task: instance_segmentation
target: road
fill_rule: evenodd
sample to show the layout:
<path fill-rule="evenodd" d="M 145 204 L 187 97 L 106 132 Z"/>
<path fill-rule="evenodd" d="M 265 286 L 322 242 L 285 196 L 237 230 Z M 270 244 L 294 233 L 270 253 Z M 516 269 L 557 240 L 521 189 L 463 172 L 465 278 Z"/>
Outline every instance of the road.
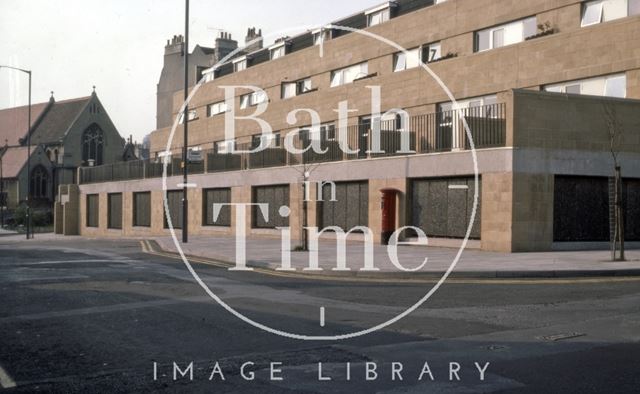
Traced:
<path fill-rule="evenodd" d="M 143 253 L 139 241 L 102 241 L 73 238 L 63 241 L 12 241 L 0 237 L 0 386 L 8 392 L 250 392 L 262 393 L 379 392 L 389 393 L 430 392 L 444 393 L 465 392 L 535 393 L 544 392 L 639 392 L 640 381 L 640 278 L 572 280 L 464 280 L 448 281 L 424 305 L 404 319 L 375 333 L 341 341 L 304 341 L 270 334 L 243 321 L 210 299 L 180 260 Z M 396 317 L 423 296 L 434 284 L 426 282 L 311 281 L 303 278 L 230 271 L 198 263 L 193 267 L 214 294 L 245 317 L 274 329 L 310 336 L 340 335 L 364 330 Z M 324 326 L 320 320 L 320 308 L 324 310 Z"/>

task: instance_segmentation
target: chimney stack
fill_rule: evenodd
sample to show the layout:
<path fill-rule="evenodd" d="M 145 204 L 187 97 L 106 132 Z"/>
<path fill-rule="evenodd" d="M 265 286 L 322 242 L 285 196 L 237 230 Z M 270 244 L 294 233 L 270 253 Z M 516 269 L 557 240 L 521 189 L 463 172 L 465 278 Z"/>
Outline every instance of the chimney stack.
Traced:
<path fill-rule="evenodd" d="M 261 29 L 257 31 L 256 27 L 248 28 L 247 34 L 245 38 L 245 52 L 251 52 L 262 49 L 263 47 L 262 31 Z"/>
<path fill-rule="evenodd" d="M 215 41 L 215 55 L 216 61 L 219 61 L 237 49 L 238 45 L 237 41 L 233 40 L 231 34 L 226 32 L 222 31 L 219 37 Z"/>

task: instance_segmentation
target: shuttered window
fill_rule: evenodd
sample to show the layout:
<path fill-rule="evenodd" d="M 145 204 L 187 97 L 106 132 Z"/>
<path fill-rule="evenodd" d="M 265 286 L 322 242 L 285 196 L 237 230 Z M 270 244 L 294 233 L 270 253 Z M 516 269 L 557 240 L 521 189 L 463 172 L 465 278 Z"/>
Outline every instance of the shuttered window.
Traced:
<path fill-rule="evenodd" d="M 91 195 L 87 195 L 86 200 L 86 226 L 89 227 L 95 227 L 95 228 L 99 227 L 99 194 L 93 194 Z"/>
<path fill-rule="evenodd" d="M 368 226 L 368 181 L 362 182 L 353 182 L 337 183 L 335 186 L 335 201 L 331 201 L 333 196 L 333 187 L 329 184 L 324 184 L 322 191 L 322 202 L 319 202 L 319 222 L 321 228 L 332 227 L 338 227 L 347 231 L 359 226 Z"/>
<path fill-rule="evenodd" d="M 167 200 L 171 221 L 174 229 L 182 229 L 183 223 L 182 207 L 183 191 L 179 190 L 175 191 L 167 191 Z M 166 210 L 165 209 L 164 226 L 165 228 L 169 228 L 168 223 Z"/>
<path fill-rule="evenodd" d="M 472 216 L 475 197 L 475 179 L 471 177 L 462 177 L 460 178 L 441 178 L 412 180 L 411 185 L 411 225 L 423 230 L 428 237 L 455 238 L 465 238 Z M 480 197 L 482 184 L 480 179 L 478 193 L 479 197 L 475 220 L 471 228 L 470 239 L 481 239 L 481 228 L 480 223 L 481 213 L 480 209 L 481 203 Z"/>
<path fill-rule="evenodd" d="M 122 193 L 114 193 L 108 195 L 108 229 L 122 229 Z"/>
<path fill-rule="evenodd" d="M 151 227 L 151 192 L 139 192 L 133 194 L 133 226 L 142 227 Z"/>
<path fill-rule="evenodd" d="M 214 220 L 214 204 L 231 204 L 231 188 L 221 188 L 219 189 L 207 189 L 203 190 L 203 214 L 204 212 L 203 222 L 204 226 L 216 226 L 231 227 L 231 206 L 226 206 L 222 207 L 216 220 Z"/>
<path fill-rule="evenodd" d="M 253 187 L 253 204 L 268 204 L 268 220 L 265 220 L 258 206 L 252 206 L 252 227 L 270 229 L 278 227 L 287 227 L 289 224 L 289 217 L 284 218 L 280 216 L 279 210 L 283 206 L 289 207 L 289 185 L 280 185 L 276 186 Z"/>

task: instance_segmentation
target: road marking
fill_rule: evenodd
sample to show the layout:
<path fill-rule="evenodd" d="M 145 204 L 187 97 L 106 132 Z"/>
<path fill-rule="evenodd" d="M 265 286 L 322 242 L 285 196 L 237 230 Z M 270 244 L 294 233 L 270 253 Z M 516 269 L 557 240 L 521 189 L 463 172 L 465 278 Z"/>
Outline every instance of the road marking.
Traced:
<path fill-rule="evenodd" d="M 323 327 L 325 326 L 325 307 L 320 307 L 320 326 Z"/>
<path fill-rule="evenodd" d="M 469 186 L 467 185 L 449 185 L 449 189 L 452 190 L 468 190 L 469 188 Z"/>
<path fill-rule="evenodd" d="M 6 389 L 16 387 L 16 383 L 15 382 L 4 369 L 0 366 L 0 386 L 4 389 Z"/>
<path fill-rule="evenodd" d="M 139 263 L 139 260 L 120 260 L 98 259 L 91 260 L 69 260 L 49 261 L 45 261 L 25 263 L 16 263 L 16 265 L 26 266 L 35 265 L 42 265 L 59 264 L 82 263 Z"/>

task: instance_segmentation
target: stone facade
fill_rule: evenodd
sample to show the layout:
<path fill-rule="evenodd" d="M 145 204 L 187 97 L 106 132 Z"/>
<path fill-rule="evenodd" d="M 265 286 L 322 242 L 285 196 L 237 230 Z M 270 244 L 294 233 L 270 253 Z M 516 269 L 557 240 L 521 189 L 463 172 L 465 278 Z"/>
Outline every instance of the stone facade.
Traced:
<path fill-rule="evenodd" d="M 457 56 L 428 65 L 458 101 L 493 94 L 505 107 L 506 136 L 503 146 L 468 151 L 464 148 L 441 152 L 316 164 L 310 174 L 310 182 L 368 181 L 368 222 L 377 242 L 381 239 L 381 189 L 392 188 L 399 190 L 396 228 L 411 224 L 410 184 L 414 179 L 473 178 L 476 166 L 483 186 L 480 195 L 480 240 L 469 243 L 484 250 L 514 252 L 550 250 L 554 248 L 554 178 L 563 175 L 608 177 L 613 173 L 604 108 L 614 108 L 624 133 L 620 157 L 624 177 L 637 178 L 640 173 L 640 48 L 635 38 L 640 34 L 640 15 L 581 28 L 581 2 L 573 0 L 516 2 L 485 0 L 472 1 L 451 0 L 413 11 L 367 29 L 406 48 L 441 41 L 442 54 L 453 53 Z M 224 138 L 225 115 L 207 116 L 207 105 L 224 100 L 223 85 L 254 85 L 263 88 L 270 97 L 268 109 L 259 116 L 283 135 L 312 121 L 307 115 L 300 115 L 296 127 L 287 123 L 287 114 L 297 108 L 314 108 L 324 122 L 335 121 L 338 102 L 348 100 L 350 109 L 358 109 L 348 117 L 349 125 L 358 125 L 361 116 L 372 114 L 370 87 L 376 85 L 382 87 L 382 111 L 402 107 L 412 116 L 436 113 L 450 98 L 428 73 L 419 68 L 394 73 L 393 58 L 398 49 L 355 32 L 325 42 L 321 58 L 317 47 L 309 47 L 203 84 L 190 105 L 198 114 L 189 124 L 189 144 L 208 150 Z M 251 237 L 277 237 L 278 231 L 251 228 L 250 209 L 243 223 L 237 223 L 233 214 L 231 227 L 202 226 L 203 189 L 231 187 L 232 203 L 251 203 L 253 186 L 289 184 L 291 212 L 290 223 L 293 238 L 299 241 L 302 231 L 302 166 L 281 167 L 189 175 L 198 188 L 189 190 L 189 233 L 206 236 L 231 235 L 242 225 Z M 86 194 L 100 194 L 100 227 L 88 228 L 80 221 L 80 234 L 96 236 L 143 236 L 168 234 L 163 222 L 163 184 L 161 178 L 81 185 L 80 217 L 85 218 Z M 538 23 L 550 22 L 556 33 L 481 53 L 474 52 L 474 31 L 529 17 L 536 14 Z M 611 74 L 626 75 L 626 99 L 585 96 L 540 92 L 547 85 Z M 150 228 L 132 227 L 132 192 L 152 191 L 152 224 Z M 344 86 L 330 87 L 331 71 L 367 60 L 368 78 Z M 106 194 L 110 192 L 124 192 L 123 230 L 107 230 Z M 315 91 L 287 99 L 280 99 L 281 83 L 310 77 Z M 151 135 L 151 157 L 165 151 L 171 129 L 162 127 Z M 247 142 L 260 130 L 255 122 L 246 120 L 236 123 L 237 142 Z M 173 154 L 182 151 L 182 127 L 177 128 L 170 143 Z M 319 203 L 311 201 L 308 207 L 308 224 L 317 225 Z M 461 239 L 430 239 L 432 245 L 460 246 Z M 182 181 L 180 177 L 168 177 L 165 188 L 174 191 Z M 173 117 L 182 104 L 182 93 L 174 94 Z M 237 116 L 250 116 L 256 108 L 238 109 Z M 234 103 L 239 107 L 239 95 L 247 91 L 239 91 Z"/>

